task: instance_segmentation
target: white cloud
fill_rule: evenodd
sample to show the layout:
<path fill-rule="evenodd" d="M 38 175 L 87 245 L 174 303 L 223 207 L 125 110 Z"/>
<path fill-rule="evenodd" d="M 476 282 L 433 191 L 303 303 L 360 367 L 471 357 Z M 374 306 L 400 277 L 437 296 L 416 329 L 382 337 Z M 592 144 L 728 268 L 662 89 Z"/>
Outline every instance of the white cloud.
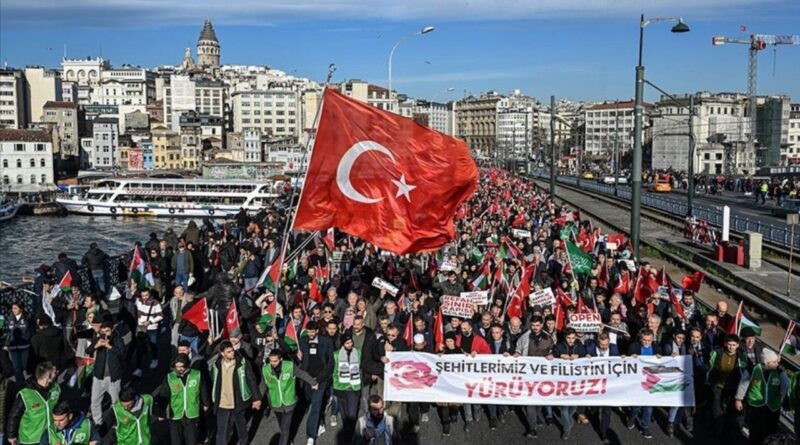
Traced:
<path fill-rule="evenodd" d="M 8 24 L 67 23 L 96 26 L 139 26 L 194 23 L 205 18 L 212 18 L 215 23 L 255 25 L 284 21 L 309 19 L 324 20 L 373 20 L 415 20 L 427 23 L 449 21 L 542 19 L 558 17 L 599 18 L 635 17 L 638 13 L 675 15 L 710 14 L 718 15 L 725 11 L 752 6 L 754 11 L 765 11 L 764 4 L 785 2 L 785 0 L 527 0 L 302 0 L 77 0 L 2 0 L 3 19 Z"/>

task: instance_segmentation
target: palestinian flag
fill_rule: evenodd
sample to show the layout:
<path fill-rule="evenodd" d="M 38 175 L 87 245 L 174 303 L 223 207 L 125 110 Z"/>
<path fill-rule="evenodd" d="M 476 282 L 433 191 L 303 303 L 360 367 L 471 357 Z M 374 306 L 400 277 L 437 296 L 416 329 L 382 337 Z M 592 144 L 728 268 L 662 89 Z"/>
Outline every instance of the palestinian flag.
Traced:
<path fill-rule="evenodd" d="M 143 259 L 139 248 L 134 247 L 133 252 L 133 257 L 129 266 L 129 276 L 136 281 L 142 289 L 146 289 L 154 285 L 154 279 L 150 265 Z"/>
<path fill-rule="evenodd" d="M 520 249 L 506 236 L 504 236 L 503 240 L 505 244 L 506 247 L 507 245 L 507 253 L 511 255 L 513 258 L 517 258 L 521 256 L 522 253 Z"/>
<path fill-rule="evenodd" d="M 277 255 L 272 264 L 265 269 L 259 279 L 256 287 L 263 287 L 277 295 L 278 289 L 280 282 L 280 261 L 281 255 Z"/>
<path fill-rule="evenodd" d="M 257 323 L 261 328 L 261 332 L 266 332 L 269 326 L 273 324 L 276 318 L 276 314 L 277 306 L 276 300 L 273 300 L 266 308 L 265 312 L 262 314 Z"/>
<path fill-rule="evenodd" d="M 471 290 L 486 290 L 489 286 L 490 268 L 487 260 L 483 265 L 478 275 L 470 284 Z"/>
<path fill-rule="evenodd" d="M 794 356 L 800 352 L 800 327 L 794 321 L 790 321 L 786 334 L 785 334 L 780 353 L 782 355 Z"/>
<path fill-rule="evenodd" d="M 59 283 L 57 287 L 58 292 L 69 292 L 71 289 L 72 282 L 72 278 L 71 274 L 68 270 L 67 272 L 63 277 Z"/>
<path fill-rule="evenodd" d="M 749 315 L 744 308 L 742 303 L 740 303 L 735 316 L 734 321 L 729 328 L 729 333 L 734 334 L 741 335 L 742 330 L 747 327 L 752 328 L 756 336 L 760 336 L 762 331 L 757 322 L 755 322 L 753 317 Z"/>
<path fill-rule="evenodd" d="M 293 281 L 296 277 L 297 272 L 298 260 L 296 256 L 291 263 L 290 262 L 288 266 L 286 269 L 286 277 L 287 281 Z"/>
<path fill-rule="evenodd" d="M 566 242 L 566 243 L 569 262 L 574 275 L 587 275 L 591 273 L 593 264 L 593 260 L 590 255 L 582 251 L 580 247 L 569 241 Z"/>
<path fill-rule="evenodd" d="M 309 319 L 305 315 L 303 319 L 299 334 L 298 334 L 293 321 L 290 320 L 289 324 L 288 324 L 284 334 L 284 340 L 287 344 L 292 350 L 297 350 L 299 339 L 307 335 L 306 329 L 305 329 Z"/>
<path fill-rule="evenodd" d="M 482 251 L 476 246 L 475 246 L 470 250 L 470 255 L 471 259 L 477 263 L 482 262 L 484 258 L 484 255 Z"/>

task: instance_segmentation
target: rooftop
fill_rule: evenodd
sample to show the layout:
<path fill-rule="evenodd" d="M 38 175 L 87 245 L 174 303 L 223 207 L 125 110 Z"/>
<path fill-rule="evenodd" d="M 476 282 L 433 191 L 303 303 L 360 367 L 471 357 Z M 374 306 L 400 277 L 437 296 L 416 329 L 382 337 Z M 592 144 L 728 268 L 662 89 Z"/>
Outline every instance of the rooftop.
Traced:
<path fill-rule="evenodd" d="M 0 141 L 10 141 L 33 142 L 53 142 L 49 132 L 38 130 L 28 130 L 6 129 L 0 129 Z"/>
<path fill-rule="evenodd" d="M 44 104 L 43 108 L 47 109 L 50 108 L 62 108 L 77 109 L 78 105 L 74 102 L 62 101 L 48 101 Z"/>
<path fill-rule="evenodd" d="M 635 103 L 632 99 L 627 101 L 611 102 L 602 103 L 590 106 L 585 109 L 586 111 L 609 110 L 621 108 L 621 109 L 630 108 L 634 108 Z M 653 105 L 645 102 L 643 105 L 646 108 L 652 108 Z"/>
<path fill-rule="evenodd" d="M 201 32 L 198 41 L 207 40 L 218 42 L 218 40 L 213 27 L 211 21 L 207 19 L 204 23 L 204 26 Z"/>

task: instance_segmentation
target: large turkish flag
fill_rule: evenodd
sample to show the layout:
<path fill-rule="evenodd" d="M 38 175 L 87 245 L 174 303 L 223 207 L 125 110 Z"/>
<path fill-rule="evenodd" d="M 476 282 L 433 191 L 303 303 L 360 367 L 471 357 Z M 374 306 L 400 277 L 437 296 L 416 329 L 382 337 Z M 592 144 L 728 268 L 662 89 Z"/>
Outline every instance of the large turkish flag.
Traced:
<path fill-rule="evenodd" d="M 294 229 L 323 230 L 334 227 L 397 254 L 435 250 L 454 237 L 453 218 L 461 202 L 469 198 L 476 187 L 478 175 L 477 168 L 464 142 L 424 127 L 411 120 L 352 99 L 329 89 L 324 94 L 321 117 L 295 222 Z"/>

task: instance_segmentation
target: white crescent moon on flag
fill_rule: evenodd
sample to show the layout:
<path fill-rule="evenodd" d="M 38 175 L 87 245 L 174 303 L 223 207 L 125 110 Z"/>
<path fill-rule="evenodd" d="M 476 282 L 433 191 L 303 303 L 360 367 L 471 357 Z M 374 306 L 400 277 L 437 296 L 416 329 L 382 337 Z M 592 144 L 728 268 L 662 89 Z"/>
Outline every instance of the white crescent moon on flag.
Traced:
<path fill-rule="evenodd" d="M 338 165 L 337 172 L 337 184 L 342 194 L 354 201 L 369 204 L 375 203 L 384 199 L 383 197 L 377 198 L 370 198 L 355 190 L 350 180 L 351 169 L 360 155 L 369 151 L 376 151 L 387 155 L 395 164 L 395 159 L 393 155 L 385 146 L 373 141 L 360 141 L 350 147 L 341 159 Z"/>

